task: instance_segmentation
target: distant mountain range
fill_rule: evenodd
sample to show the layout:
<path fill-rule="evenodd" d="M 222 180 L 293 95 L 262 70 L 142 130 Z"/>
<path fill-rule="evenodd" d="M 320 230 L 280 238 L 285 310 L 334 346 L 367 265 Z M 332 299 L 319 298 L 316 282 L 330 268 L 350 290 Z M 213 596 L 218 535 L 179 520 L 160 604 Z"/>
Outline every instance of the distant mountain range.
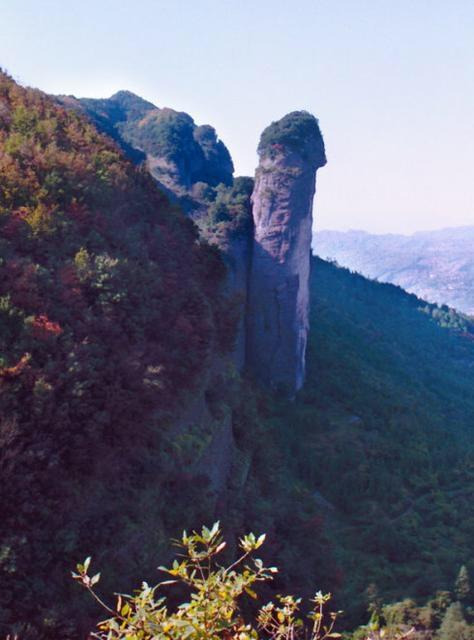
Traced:
<path fill-rule="evenodd" d="M 313 252 L 322 258 L 336 260 L 339 264 L 373 279 L 398 285 L 410 292 L 429 301 L 450 306 L 470 315 L 474 315 L 474 225 L 427 232 L 418 232 L 412 235 L 399 235 L 393 234 L 377 235 L 355 230 L 346 232 L 330 231 L 321 231 L 316 233 L 313 240 Z"/>

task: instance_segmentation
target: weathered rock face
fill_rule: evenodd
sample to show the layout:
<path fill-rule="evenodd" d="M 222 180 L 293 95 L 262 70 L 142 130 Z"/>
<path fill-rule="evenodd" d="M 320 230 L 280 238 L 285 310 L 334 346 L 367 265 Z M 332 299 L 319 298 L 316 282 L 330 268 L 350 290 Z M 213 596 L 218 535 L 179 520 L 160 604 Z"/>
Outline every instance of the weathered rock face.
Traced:
<path fill-rule="evenodd" d="M 260 158 L 252 200 L 255 231 L 254 235 L 250 276 L 247 318 L 247 365 L 259 381 L 292 397 L 301 387 L 305 376 L 305 355 L 309 322 L 309 278 L 312 225 L 312 210 L 315 187 L 316 170 L 326 163 L 324 145 L 317 120 L 307 112 L 294 112 L 271 125 L 263 132 L 258 150 Z"/>
<path fill-rule="evenodd" d="M 114 137 L 130 158 L 138 163 L 145 160 L 149 171 L 169 198 L 178 203 L 197 224 L 204 239 L 219 246 L 228 269 L 226 291 L 229 315 L 235 314 L 239 322 L 231 359 L 238 370 L 249 368 L 259 381 L 274 389 L 283 389 L 290 397 L 302 386 L 305 372 L 305 355 L 308 327 L 308 286 L 313 202 L 316 170 L 326 162 L 324 146 L 317 120 L 307 112 L 294 112 L 271 124 L 262 134 L 259 146 L 260 163 L 257 172 L 251 207 L 246 189 L 237 188 L 241 179 L 234 179 L 232 158 L 210 125 L 197 126 L 189 115 L 166 108 L 159 108 L 131 93 L 122 91 L 107 99 L 102 100 L 59 97 L 59 101 L 66 106 L 85 112 L 101 130 Z M 253 224 L 247 223 L 242 212 L 253 218 Z"/>

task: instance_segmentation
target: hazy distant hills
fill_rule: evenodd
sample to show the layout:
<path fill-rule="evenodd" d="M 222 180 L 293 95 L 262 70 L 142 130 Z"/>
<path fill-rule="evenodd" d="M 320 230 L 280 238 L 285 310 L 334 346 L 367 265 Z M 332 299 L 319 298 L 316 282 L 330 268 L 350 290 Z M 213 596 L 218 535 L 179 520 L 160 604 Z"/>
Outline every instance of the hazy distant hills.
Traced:
<path fill-rule="evenodd" d="M 428 232 L 419 232 L 409 236 L 392 234 L 382 235 L 375 235 L 362 231 L 350 231 L 346 232 L 326 231 L 316 232 L 313 241 L 313 250 L 318 256 L 336 260 L 339 264 L 373 279 L 396 284 L 426 300 L 451 306 L 465 313 L 474 315 L 474 226 L 469 226 Z"/>

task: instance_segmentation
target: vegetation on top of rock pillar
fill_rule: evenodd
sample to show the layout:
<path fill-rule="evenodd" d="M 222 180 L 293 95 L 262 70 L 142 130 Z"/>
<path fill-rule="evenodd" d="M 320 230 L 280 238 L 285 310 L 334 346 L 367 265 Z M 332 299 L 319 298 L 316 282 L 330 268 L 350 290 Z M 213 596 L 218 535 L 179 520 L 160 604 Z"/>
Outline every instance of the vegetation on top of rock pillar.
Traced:
<path fill-rule="evenodd" d="M 326 165 L 325 147 L 318 121 L 313 115 L 305 111 L 295 111 L 286 115 L 278 121 L 274 121 L 263 131 L 258 148 L 258 152 L 261 156 L 266 155 L 272 156 L 285 147 L 301 154 L 304 158 L 313 161 L 318 167 Z"/>

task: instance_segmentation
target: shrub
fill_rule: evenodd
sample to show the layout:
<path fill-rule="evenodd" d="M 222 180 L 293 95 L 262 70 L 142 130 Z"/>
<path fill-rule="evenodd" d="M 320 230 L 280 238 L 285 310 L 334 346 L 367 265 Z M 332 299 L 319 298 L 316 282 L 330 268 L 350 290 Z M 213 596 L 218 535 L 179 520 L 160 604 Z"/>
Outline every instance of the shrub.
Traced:
<path fill-rule="evenodd" d="M 224 568 L 216 559 L 226 546 L 218 522 L 210 529 L 203 527 L 201 533 L 195 531 L 189 536 L 185 531 L 177 544 L 181 549 L 180 560 L 175 560 L 171 568 L 159 567 L 172 578 L 152 587 L 144 582 L 133 596 L 119 594 L 115 609 L 108 606 L 96 593 L 95 586 L 99 581 L 100 573 L 89 576 L 90 557 L 77 566 L 77 573 L 73 571 L 73 578 L 82 584 L 111 617 L 98 625 L 100 631 L 93 636 L 105 640 L 158 640 L 183 639 L 194 640 L 203 639 L 248 640 L 263 637 L 278 640 L 292 640 L 302 637 L 318 640 L 341 637 L 333 630 L 338 613 L 325 614 L 325 607 L 331 596 L 318 591 L 311 601 L 312 607 L 305 622 L 300 616 L 301 599 L 290 596 L 278 596 L 277 603 L 270 602 L 259 609 L 254 620 L 245 620 L 240 604 L 241 597 L 246 595 L 255 600 L 259 597 L 254 590 L 258 583 L 271 580 L 277 571 L 276 567 L 265 567 L 262 560 L 253 557 L 254 552 L 261 547 L 265 539 L 265 534 L 258 537 L 251 533 L 241 538 L 239 546 L 242 553 L 238 559 Z M 170 610 L 166 598 L 158 593 L 169 585 L 183 585 L 189 594 L 189 600 Z"/>

